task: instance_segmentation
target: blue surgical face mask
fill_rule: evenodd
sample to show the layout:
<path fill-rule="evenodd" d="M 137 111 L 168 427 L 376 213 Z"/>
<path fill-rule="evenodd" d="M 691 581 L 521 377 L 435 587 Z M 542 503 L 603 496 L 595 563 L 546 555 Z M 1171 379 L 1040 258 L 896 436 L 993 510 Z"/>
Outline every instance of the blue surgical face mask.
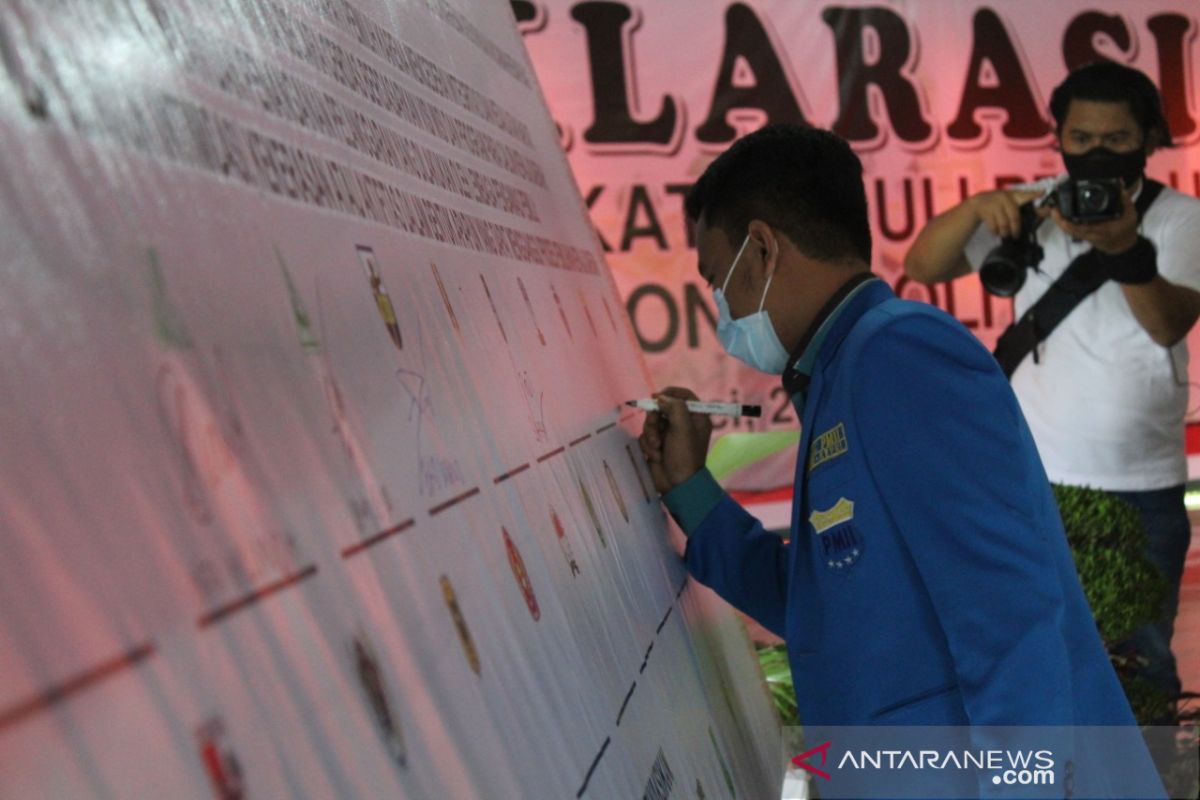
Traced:
<path fill-rule="evenodd" d="M 773 276 L 768 277 L 757 313 L 733 320 L 725 295 L 725 290 L 734 271 L 750 240 L 748 234 L 735 256 L 722 287 L 714 290 L 714 300 L 718 310 L 717 336 L 727 353 L 754 368 L 769 374 L 782 374 L 788 362 L 788 354 L 779 339 L 767 311 L 762 308 Z"/>

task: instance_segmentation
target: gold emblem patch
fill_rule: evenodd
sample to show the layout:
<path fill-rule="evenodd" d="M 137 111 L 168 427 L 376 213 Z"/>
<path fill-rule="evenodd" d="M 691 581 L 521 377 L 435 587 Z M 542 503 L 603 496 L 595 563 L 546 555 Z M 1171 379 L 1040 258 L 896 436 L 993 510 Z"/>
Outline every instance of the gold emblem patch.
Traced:
<path fill-rule="evenodd" d="M 843 423 L 838 423 L 835 427 L 815 437 L 811 446 L 808 468 L 810 472 L 819 465 L 844 454 L 848 451 L 848 441 Z"/>
<path fill-rule="evenodd" d="M 810 515 L 809 520 L 818 535 L 835 526 L 853 519 L 855 502 L 842 497 L 830 508 L 824 511 L 814 510 Z"/>

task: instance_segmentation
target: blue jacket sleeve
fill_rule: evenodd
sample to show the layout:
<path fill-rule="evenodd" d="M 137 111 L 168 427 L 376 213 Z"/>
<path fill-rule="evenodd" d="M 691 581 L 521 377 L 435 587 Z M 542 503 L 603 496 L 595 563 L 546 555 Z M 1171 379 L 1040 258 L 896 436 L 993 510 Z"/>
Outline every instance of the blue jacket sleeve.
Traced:
<path fill-rule="evenodd" d="M 788 549 L 781 537 L 764 529 L 762 524 L 724 492 L 705 468 L 664 496 L 664 502 L 688 538 L 685 563 L 689 573 L 732 605 L 780 637 L 784 637 L 787 587 Z"/>
<path fill-rule="evenodd" d="M 1061 630 L 1064 603 L 1057 554 L 1062 529 L 1046 515 L 1048 484 L 1016 399 L 990 354 L 954 320 L 928 314 L 897 316 L 863 345 L 853 384 L 853 411 L 872 479 L 930 597 L 951 654 L 971 725 L 1055 725 L 1072 719 L 1069 657 Z"/>

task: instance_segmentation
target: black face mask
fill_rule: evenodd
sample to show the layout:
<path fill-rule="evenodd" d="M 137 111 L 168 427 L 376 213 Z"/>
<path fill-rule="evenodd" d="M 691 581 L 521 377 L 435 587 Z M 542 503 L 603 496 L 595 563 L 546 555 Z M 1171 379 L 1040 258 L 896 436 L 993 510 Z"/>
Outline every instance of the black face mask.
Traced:
<path fill-rule="evenodd" d="M 1131 187 L 1142 176 L 1146 163 L 1146 154 L 1144 148 L 1124 153 L 1118 153 L 1104 147 L 1095 147 L 1082 154 L 1061 154 L 1069 176 L 1075 180 L 1091 180 L 1109 178 L 1120 178 L 1127 187 Z"/>

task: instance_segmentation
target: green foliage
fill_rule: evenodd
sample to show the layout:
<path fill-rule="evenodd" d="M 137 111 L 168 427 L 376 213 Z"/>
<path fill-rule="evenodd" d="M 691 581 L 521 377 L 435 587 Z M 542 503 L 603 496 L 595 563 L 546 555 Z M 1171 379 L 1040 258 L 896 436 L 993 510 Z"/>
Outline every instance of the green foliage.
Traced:
<path fill-rule="evenodd" d="M 1127 657 L 1114 653 L 1115 647 L 1138 627 L 1155 617 L 1168 589 L 1165 579 L 1144 557 L 1145 534 L 1138 511 L 1126 502 L 1104 491 L 1082 487 L 1054 485 L 1053 489 L 1082 586 L 1103 640 L 1136 718 L 1143 725 L 1160 724 L 1174 715 L 1174 699 L 1135 675 L 1137 665 Z"/>
<path fill-rule="evenodd" d="M 759 647 L 757 652 L 762 671 L 780 718 L 781 724 L 786 727 L 800 725 L 792 676 L 785 646 L 781 645 Z"/>
<path fill-rule="evenodd" d="M 1142 624 L 1154 617 L 1164 598 L 1167 588 L 1165 581 L 1143 555 L 1145 536 L 1138 511 L 1128 503 L 1104 491 L 1082 487 L 1054 485 L 1053 489 L 1083 588 L 1104 642 L 1110 648 Z"/>

